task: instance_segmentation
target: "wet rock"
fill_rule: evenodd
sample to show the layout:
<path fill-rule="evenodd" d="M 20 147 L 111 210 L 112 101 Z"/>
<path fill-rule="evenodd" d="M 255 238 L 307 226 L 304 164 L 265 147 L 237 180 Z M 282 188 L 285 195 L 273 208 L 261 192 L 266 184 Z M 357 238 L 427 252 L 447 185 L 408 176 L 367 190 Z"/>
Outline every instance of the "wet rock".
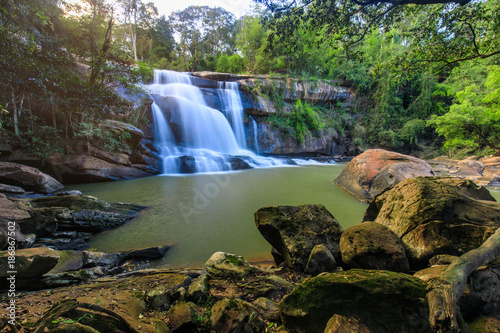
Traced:
<path fill-rule="evenodd" d="M 366 223 L 362 223 L 347 229 L 343 233 L 340 239 L 340 245 L 343 262 L 353 268 L 388 270 L 399 272 L 408 273 L 409 269 L 409 265 L 404 246 L 400 239 L 390 230 L 386 227 L 377 223 L 370 222 Z"/>
<path fill-rule="evenodd" d="M 324 245 L 336 259 L 340 259 L 340 254 L 339 241 L 342 230 L 341 226 L 324 206 L 320 205 L 302 205 L 300 206 L 274 206 L 262 208 L 255 212 L 254 216 L 257 227 L 263 236 L 281 255 L 284 259 L 288 267 L 304 271 L 312 249 L 319 244 Z"/>
<path fill-rule="evenodd" d="M 118 266 L 122 262 L 124 257 L 122 253 L 108 253 L 89 251 L 83 251 L 83 267 L 88 268 L 98 266 Z"/>
<path fill-rule="evenodd" d="M 448 178 L 428 178 L 420 177 L 403 181 L 390 190 L 383 193 L 374 199 L 366 211 L 364 220 L 377 222 L 387 227 L 399 237 L 405 246 L 410 263 L 420 267 L 427 265 L 429 259 L 434 256 L 440 254 L 460 255 L 478 247 L 492 234 L 500 227 L 500 206 L 486 189 L 477 187 L 474 183 L 468 180 Z"/>
<path fill-rule="evenodd" d="M 194 157 L 192 156 L 181 156 L 180 158 L 179 156 L 180 164 L 180 172 L 183 173 L 188 174 L 195 173 L 196 171 L 196 162 Z"/>
<path fill-rule="evenodd" d="M 247 161 L 246 162 L 244 157 L 234 156 L 232 156 L 229 161 L 230 161 L 232 170 L 240 170 L 251 169 L 253 168 Z"/>
<path fill-rule="evenodd" d="M 138 259 L 151 260 L 158 259 L 162 258 L 170 247 L 165 245 L 166 246 L 159 246 L 142 249 L 139 249 L 122 252 L 124 256 L 123 260 L 132 259 Z"/>
<path fill-rule="evenodd" d="M 334 181 L 338 186 L 359 200 L 365 202 L 370 202 L 371 199 L 388 188 L 392 187 L 401 181 L 405 179 L 421 176 L 426 177 L 430 177 L 435 176 L 433 169 L 427 162 L 414 157 L 401 154 L 380 149 L 371 149 L 357 156 L 349 162 L 338 177 Z"/>
<path fill-rule="evenodd" d="M 242 277 L 250 274 L 258 270 L 258 269 L 247 262 L 246 259 L 241 256 L 224 252 L 216 252 L 211 256 L 205 264 L 205 268 L 210 276 L 226 278 L 235 277 Z"/>
<path fill-rule="evenodd" d="M 323 272 L 330 272 L 336 269 L 337 265 L 335 259 L 331 253 L 324 245 L 320 244 L 315 246 L 311 252 L 308 260 L 306 266 L 306 271 L 314 276 Z"/>
<path fill-rule="evenodd" d="M 428 321 L 428 308 L 425 300 L 426 288 L 426 283 L 419 279 L 400 273 L 385 271 L 353 269 L 345 272 L 330 273 L 307 279 L 282 300 L 279 306 L 282 319 L 287 330 L 291 332 L 323 332 L 328 322 L 333 315 L 337 315 L 356 318 L 372 332 L 430 332 Z"/>
<path fill-rule="evenodd" d="M 324 333 L 371 333 L 372 331 L 367 327 L 361 323 L 356 319 L 352 317 L 347 316 L 343 316 L 335 314 L 328 322 L 324 331 Z"/>
<path fill-rule="evenodd" d="M 20 249 L 16 250 L 14 256 L 15 257 L 14 266 L 10 266 L 9 261 L 9 257 L 12 254 L 7 251 L 0 251 L 0 278 L 5 278 L 10 276 L 8 272 L 11 271 L 16 271 L 16 279 L 27 279 L 39 277 L 48 272 L 57 264 L 60 256 L 57 251 L 44 247 L 37 247 L 39 248 Z"/>
<path fill-rule="evenodd" d="M 10 185 L 22 187 L 24 189 L 47 194 L 55 192 L 64 188 L 62 184 L 52 177 L 35 168 L 16 163 L 6 162 L 0 162 L 0 182 Z"/>
<path fill-rule="evenodd" d="M 259 317 L 257 309 L 249 303 L 238 299 L 233 299 L 225 298 L 215 303 L 211 310 L 211 316 L 212 330 L 216 332 L 232 333 L 241 332 L 263 332 L 266 327 L 265 322 Z"/>

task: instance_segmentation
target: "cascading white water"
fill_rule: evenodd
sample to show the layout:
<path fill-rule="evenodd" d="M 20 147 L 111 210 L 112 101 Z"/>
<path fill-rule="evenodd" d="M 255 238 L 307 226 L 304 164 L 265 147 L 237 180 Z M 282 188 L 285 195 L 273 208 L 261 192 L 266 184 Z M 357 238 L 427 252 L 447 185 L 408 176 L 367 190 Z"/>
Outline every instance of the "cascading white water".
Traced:
<path fill-rule="evenodd" d="M 240 148 L 246 149 L 247 146 L 243 123 L 243 106 L 239 95 L 238 84 L 235 82 L 218 82 L 218 91 L 219 97 L 222 103 L 222 110 L 226 116 L 230 123 L 235 135 L 237 141 Z"/>
<path fill-rule="evenodd" d="M 258 155 L 260 152 L 259 153 L 258 136 L 258 125 L 254 118 L 251 116 L 248 117 L 251 119 L 253 128 L 254 144 L 255 151 Z"/>
<path fill-rule="evenodd" d="M 164 70 L 155 70 L 155 82 L 147 87 L 155 100 L 152 106 L 155 124 L 155 142 L 163 159 L 163 172 L 167 174 L 201 172 L 230 171 L 236 155 L 251 167 L 283 165 L 284 161 L 259 156 L 246 149 L 246 141 L 243 124 L 243 108 L 236 85 L 225 85 L 219 95 L 224 105 L 224 112 L 228 119 L 218 110 L 208 107 L 199 88 L 191 85 L 191 78 L 186 74 Z"/>

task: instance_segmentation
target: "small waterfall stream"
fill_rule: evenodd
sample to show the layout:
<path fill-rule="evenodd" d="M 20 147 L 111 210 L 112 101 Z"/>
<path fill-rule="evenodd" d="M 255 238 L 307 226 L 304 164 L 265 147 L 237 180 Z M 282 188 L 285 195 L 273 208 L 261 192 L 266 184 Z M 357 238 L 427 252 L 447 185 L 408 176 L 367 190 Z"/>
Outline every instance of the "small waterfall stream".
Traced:
<path fill-rule="evenodd" d="M 246 149 L 246 139 L 243 122 L 243 109 L 236 82 L 219 82 L 218 94 L 223 106 L 222 112 L 207 106 L 202 93 L 199 88 L 191 84 L 191 77 L 187 74 L 164 70 L 155 70 L 154 83 L 147 87 L 155 100 L 152 106 L 155 125 L 155 142 L 163 160 L 163 173 L 168 174 L 229 171 L 235 169 L 232 164 L 246 164 L 250 167 L 266 167 L 286 164 L 281 160 L 259 156 Z"/>
<path fill-rule="evenodd" d="M 254 144 L 254 148 L 256 153 L 259 154 L 260 152 L 259 153 L 258 135 L 258 125 L 254 118 L 251 116 L 248 117 L 251 119 L 253 128 Z"/>

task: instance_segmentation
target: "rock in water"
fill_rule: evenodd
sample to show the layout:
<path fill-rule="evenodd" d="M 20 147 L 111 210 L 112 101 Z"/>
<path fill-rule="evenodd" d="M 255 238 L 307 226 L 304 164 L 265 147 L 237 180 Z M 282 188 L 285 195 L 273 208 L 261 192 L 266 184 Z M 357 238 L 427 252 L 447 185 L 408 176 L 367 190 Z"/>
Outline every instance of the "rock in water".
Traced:
<path fill-rule="evenodd" d="M 441 254 L 460 255 L 478 247 L 492 234 L 500 227 L 500 206 L 485 188 L 479 188 L 472 181 L 460 179 L 446 178 L 428 178 L 420 177 L 403 181 L 390 190 L 383 193 L 375 198 L 369 206 L 365 214 L 364 220 L 377 222 L 387 227 L 401 238 L 407 250 L 407 254 L 411 264 L 419 266 L 427 265 L 428 260 L 435 255 Z"/>
<path fill-rule="evenodd" d="M 256 225 L 263 236 L 281 255 L 290 268 L 301 270 L 305 270 L 311 252 L 314 247 L 321 244 L 325 246 L 335 259 L 340 260 L 340 253 L 339 242 L 342 229 L 338 222 L 324 206 L 320 205 L 301 205 L 299 206 L 274 206 L 262 208 L 255 212 L 254 216 Z"/>
<path fill-rule="evenodd" d="M 323 332 L 329 320 L 335 315 L 357 318 L 360 322 L 373 332 L 396 332 L 417 333 L 430 332 L 428 321 L 428 308 L 425 299 L 427 284 L 421 280 L 405 274 L 386 271 L 352 269 L 345 272 L 330 273 L 307 279 L 282 300 L 279 306 L 281 315 L 286 329 L 290 332 Z"/>
<path fill-rule="evenodd" d="M 388 270 L 399 272 L 408 273 L 409 269 L 409 263 L 405 251 L 405 247 L 399 238 L 390 230 L 386 227 L 378 223 L 369 222 L 359 224 L 344 231 L 340 239 L 340 244 L 343 262 L 353 268 Z"/>
<path fill-rule="evenodd" d="M 371 149 L 356 157 L 348 163 L 341 173 L 335 180 L 336 184 L 357 199 L 364 202 L 370 202 L 371 199 L 386 189 L 392 187 L 402 180 L 419 176 L 430 177 L 435 176 L 433 169 L 427 162 L 414 157 L 401 154 L 380 149 Z"/>
<path fill-rule="evenodd" d="M 35 168 L 16 163 L 6 162 L 0 162 L 0 182 L 10 185 L 23 187 L 23 189 L 47 194 L 55 192 L 64 188 L 62 184 L 52 177 Z"/>

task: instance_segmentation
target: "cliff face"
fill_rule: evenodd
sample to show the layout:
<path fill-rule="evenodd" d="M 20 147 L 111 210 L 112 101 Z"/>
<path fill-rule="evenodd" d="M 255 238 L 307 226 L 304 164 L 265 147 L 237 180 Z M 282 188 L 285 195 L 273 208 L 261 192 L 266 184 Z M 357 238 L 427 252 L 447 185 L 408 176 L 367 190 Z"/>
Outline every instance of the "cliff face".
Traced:
<path fill-rule="evenodd" d="M 195 76 L 194 84 L 200 87 L 209 106 L 216 109 L 221 109 L 221 103 L 217 91 L 217 81 L 230 81 L 237 82 L 240 90 L 240 95 L 245 114 L 249 116 L 246 123 L 247 141 L 248 147 L 262 154 L 271 155 L 287 155 L 310 156 L 319 155 L 342 156 L 352 156 L 357 153 L 357 149 L 350 138 L 348 130 L 343 136 L 330 128 L 323 130 L 318 137 L 307 136 L 302 143 L 296 140 L 288 133 L 284 133 L 266 121 L 267 116 L 291 113 L 293 109 L 293 104 L 299 99 L 308 103 L 316 105 L 327 105 L 340 102 L 347 111 L 354 105 L 355 95 L 351 88 L 323 82 L 303 82 L 286 78 L 272 78 L 268 76 L 243 76 L 239 75 L 209 72 L 190 73 Z M 270 98 L 259 92 L 273 90 L 279 92 L 284 102 L 281 109 L 277 109 Z"/>

